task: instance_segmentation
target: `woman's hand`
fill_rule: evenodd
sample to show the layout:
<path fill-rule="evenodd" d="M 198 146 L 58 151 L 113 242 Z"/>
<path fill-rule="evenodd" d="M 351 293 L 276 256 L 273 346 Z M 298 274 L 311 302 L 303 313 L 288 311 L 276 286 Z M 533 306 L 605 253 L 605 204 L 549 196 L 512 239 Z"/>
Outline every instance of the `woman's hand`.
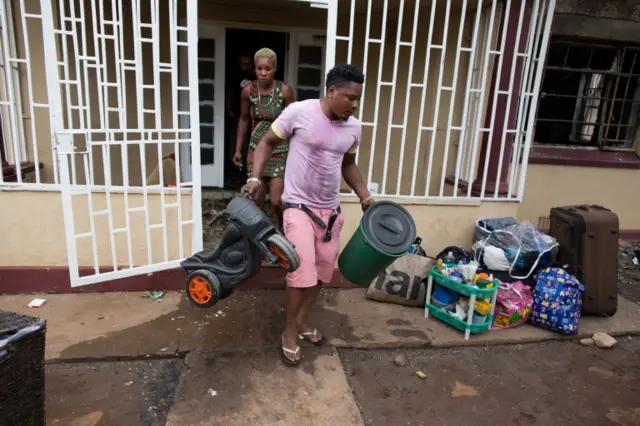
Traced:
<path fill-rule="evenodd" d="M 233 163 L 238 167 L 242 167 L 242 153 L 240 152 L 235 152 L 234 156 L 233 157 Z"/>

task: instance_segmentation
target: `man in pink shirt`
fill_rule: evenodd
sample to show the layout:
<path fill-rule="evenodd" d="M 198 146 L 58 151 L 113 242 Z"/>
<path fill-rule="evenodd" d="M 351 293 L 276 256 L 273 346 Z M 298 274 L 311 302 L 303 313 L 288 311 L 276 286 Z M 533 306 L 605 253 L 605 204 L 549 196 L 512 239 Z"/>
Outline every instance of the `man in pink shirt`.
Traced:
<path fill-rule="evenodd" d="M 258 145 L 254 155 L 253 173 L 242 190 L 253 198 L 261 184 L 260 174 L 270 158 L 272 151 L 282 139 L 289 139 L 290 145 L 286 166 L 284 191 L 282 196 L 284 213 L 284 231 L 287 239 L 295 245 L 301 261 L 300 267 L 294 272 L 287 275 L 287 286 L 285 292 L 286 325 L 282 337 L 281 355 L 283 362 L 289 365 L 298 365 L 301 360 L 300 348 L 297 344 L 298 335 L 319 346 L 325 343 L 325 337 L 308 323 L 308 316 L 323 284 L 331 281 L 340 246 L 340 233 L 344 220 L 340 207 L 340 181 L 342 176 L 360 199 L 364 211 L 375 202 L 363 181 L 355 159 L 355 154 L 360 143 L 362 130 L 360 121 L 353 116 L 361 99 L 364 75 L 353 65 L 337 65 L 328 73 L 326 81 L 327 92 L 324 98 L 293 103 L 284 110 Z"/>

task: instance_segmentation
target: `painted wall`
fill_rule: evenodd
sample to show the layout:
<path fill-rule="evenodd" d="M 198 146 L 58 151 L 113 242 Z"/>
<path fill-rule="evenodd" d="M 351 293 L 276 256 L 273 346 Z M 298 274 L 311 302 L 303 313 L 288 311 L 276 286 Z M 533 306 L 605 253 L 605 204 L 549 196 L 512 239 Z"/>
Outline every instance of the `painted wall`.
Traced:
<path fill-rule="evenodd" d="M 61 195 L 56 192 L 25 192 L 0 191 L 0 223 L 2 223 L 2 244 L 0 244 L 0 266 L 67 266 L 67 254 Z M 129 213 L 131 234 L 132 260 L 134 265 L 147 265 L 148 256 L 144 212 Z M 107 216 L 97 216 L 95 220 L 95 231 L 99 266 L 109 266 L 113 264 Z M 180 259 L 178 237 L 178 214 L 176 208 L 167 208 L 166 213 L 166 222 L 169 260 Z M 90 232 L 90 227 L 86 196 L 74 196 L 74 221 L 77 234 Z M 124 198 L 123 194 L 112 194 L 111 201 L 113 216 L 113 229 L 126 227 Z M 163 243 L 163 233 L 161 229 L 152 229 L 150 234 L 152 251 L 152 262 L 164 262 Z M 78 240 L 77 248 L 79 265 L 93 265 L 94 261 L 91 241 L 88 237 Z M 117 264 L 121 266 L 129 265 L 127 240 L 124 233 L 117 233 L 115 239 Z M 149 223 L 152 225 L 162 223 L 159 194 L 149 194 L 148 199 Z M 182 201 L 182 221 L 191 220 L 191 194 L 181 195 Z M 191 251 L 191 225 L 184 225 L 183 230 L 183 246 L 186 254 Z M 106 209 L 106 196 L 102 194 L 95 194 L 92 198 L 94 211 Z M 144 197 L 140 194 L 130 194 L 127 199 L 129 208 L 144 206 Z M 166 195 L 165 203 L 175 203 L 175 196 Z"/>
<path fill-rule="evenodd" d="M 621 19 L 635 21 L 640 21 L 640 4 L 634 0 L 557 0 L 555 13 L 592 16 L 598 18 Z"/>
<path fill-rule="evenodd" d="M 539 217 L 547 217 L 552 207 L 564 206 L 576 204 L 596 204 L 609 208 L 619 216 L 621 230 L 640 230 L 640 191 L 637 185 L 640 180 L 640 170 L 613 169 L 586 167 L 573 167 L 549 165 L 529 165 L 528 170 L 523 201 L 518 207 L 517 218 L 521 220 L 528 220 L 536 224 Z"/>
<path fill-rule="evenodd" d="M 0 248 L 0 266 L 67 266 L 67 256 L 61 198 L 58 192 L 0 192 L 0 221 L 3 232 Z M 432 202 L 406 205 L 416 223 L 418 232 L 428 253 L 434 255 L 448 245 L 458 244 L 470 247 L 476 218 L 514 216 L 518 207 L 516 203 L 463 203 L 449 204 Z M 140 212 L 129 214 L 132 233 L 132 255 L 134 265 L 147 264 L 147 248 L 144 213 Z M 359 225 L 362 215 L 360 205 L 351 198 L 344 198 L 343 205 L 345 220 L 341 242 L 342 249 Z M 112 265 L 111 249 L 106 215 L 96 219 L 97 248 L 100 267 Z M 168 248 L 168 259 L 179 259 L 176 209 L 171 208 L 167 210 Z M 85 198 L 76 195 L 74 206 L 76 233 L 90 232 Z M 121 194 L 114 194 L 111 199 L 114 216 L 114 228 L 125 227 L 124 198 Z M 154 228 L 151 232 L 152 262 L 164 261 L 162 231 Z M 90 239 L 80 239 L 78 243 L 79 264 L 86 266 L 94 265 Z M 127 241 L 124 234 L 116 234 L 115 242 L 118 265 L 128 265 Z M 159 194 L 149 195 L 149 216 L 151 224 L 161 223 Z M 183 221 L 191 219 L 191 196 L 183 196 Z M 191 242 L 190 225 L 185 225 L 183 236 L 185 255 L 190 254 Z M 130 208 L 143 206 L 143 197 L 139 194 L 130 194 L 128 200 Z M 93 197 L 94 210 L 106 208 L 106 197 L 102 194 Z M 167 196 L 167 203 L 175 202 L 174 197 Z"/>
<path fill-rule="evenodd" d="M 466 203 L 462 202 L 451 203 L 424 201 L 404 205 L 412 216 L 417 226 L 417 233 L 423 240 L 422 244 L 429 255 L 434 256 L 447 246 L 458 245 L 470 248 L 474 233 L 475 221 L 480 218 L 495 217 L 515 217 L 519 204 L 503 202 Z M 351 198 L 344 197 L 342 206 L 345 217 L 345 223 L 342 233 L 341 248 L 344 248 L 349 239 L 359 225 L 362 217 L 362 211 L 360 205 Z"/>

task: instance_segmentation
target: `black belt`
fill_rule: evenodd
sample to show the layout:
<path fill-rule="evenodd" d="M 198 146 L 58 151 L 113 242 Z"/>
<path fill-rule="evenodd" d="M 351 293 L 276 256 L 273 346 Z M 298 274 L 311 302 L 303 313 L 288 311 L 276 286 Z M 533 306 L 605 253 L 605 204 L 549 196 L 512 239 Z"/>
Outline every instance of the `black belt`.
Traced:
<path fill-rule="evenodd" d="M 303 204 L 283 202 L 283 211 L 290 208 L 295 208 L 301 210 L 311 218 L 317 225 L 326 230 L 323 240 L 325 242 L 331 241 L 332 237 L 332 228 L 338 216 L 341 212 L 340 206 L 333 210 L 328 222 L 326 225 L 321 218 L 313 212 L 310 208 Z"/>

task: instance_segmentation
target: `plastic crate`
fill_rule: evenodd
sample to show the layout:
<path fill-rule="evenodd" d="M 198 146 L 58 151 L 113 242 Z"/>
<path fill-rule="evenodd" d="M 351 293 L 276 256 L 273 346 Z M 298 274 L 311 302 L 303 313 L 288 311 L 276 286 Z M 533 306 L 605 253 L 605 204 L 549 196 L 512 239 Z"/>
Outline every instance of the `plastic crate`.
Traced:
<path fill-rule="evenodd" d="M 480 334 L 486 332 L 489 328 L 493 319 L 493 315 L 488 315 L 486 321 L 482 323 L 473 323 L 468 326 L 466 322 L 455 317 L 446 311 L 432 304 L 428 303 L 425 305 L 433 316 L 463 332 L 464 332 L 469 328 L 471 334 Z"/>
<path fill-rule="evenodd" d="M 0 424 L 5 425 L 40 426 L 45 424 L 45 344 L 46 322 L 42 319 L 4 311 L 0 311 Z"/>
<path fill-rule="evenodd" d="M 485 300 L 491 298 L 498 288 L 499 282 L 496 280 L 493 281 L 493 288 L 481 288 L 464 284 L 451 279 L 443 275 L 436 271 L 435 267 L 432 267 L 429 274 L 432 275 L 435 283 L 465 296 L 470 297 L 475 294 L 477 299 Z"/>
<path fill-rule="evenodd" d="M 429 273 L 428 296 L 425 302 L 425 318 L 431 314 L 441 321 L 465 333 L 465 340 L 468 340 L 470 334 L 479 334 L 488 331 L 493 321 L 493 311 L 495 307 L 495 297 L 497 293 L 499 285 L 499 280 L 493 280 L 493 288 L 483 288 L 466 284 L 453 280 L 438 272 L 435 267 L 432 267 Z M 467 324 L 467 318 L 462 320 L 453 316 L 448 312 L 432 303 L 433 291 L 436 285 L 446 288 L 470 299 L 475 299 L 469 309 L 475 309 L 475 302 L 478 300 L 491 300 L 491 308 L 490 313 L 483 322 Z"/>

